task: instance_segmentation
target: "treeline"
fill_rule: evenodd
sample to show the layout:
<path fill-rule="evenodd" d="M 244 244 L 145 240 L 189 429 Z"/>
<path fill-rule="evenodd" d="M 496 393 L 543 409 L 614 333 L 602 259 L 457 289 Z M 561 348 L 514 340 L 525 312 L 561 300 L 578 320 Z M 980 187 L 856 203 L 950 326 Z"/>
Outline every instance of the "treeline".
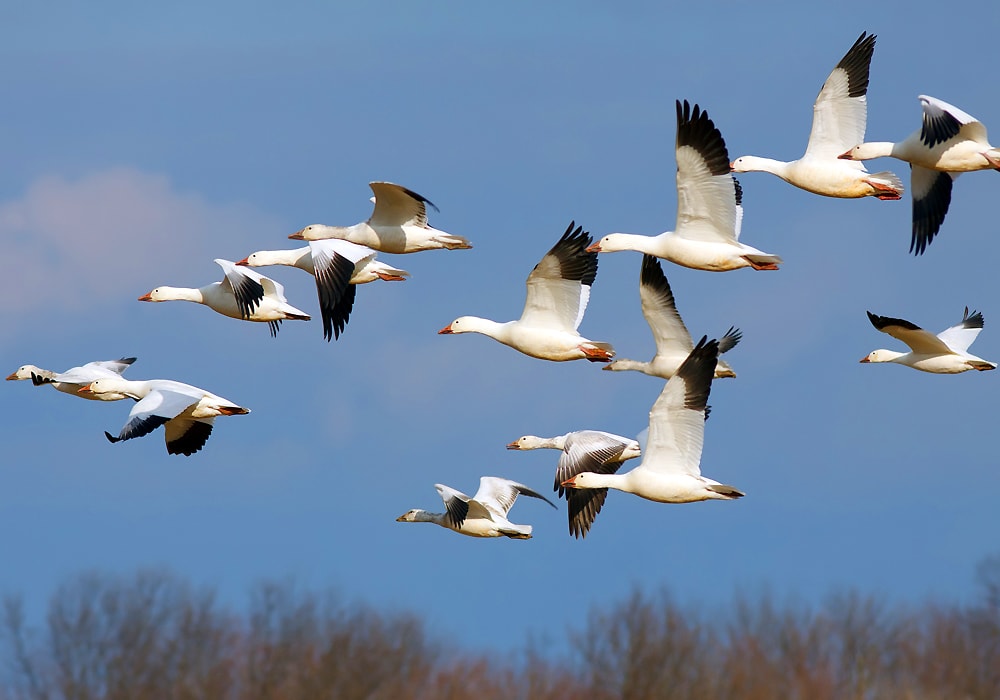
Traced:
<path fill-rule="evenodd" d="M 219 604 L 210 590 L 198 589 L 167 573 L 145 571 L 127 578 L 90 574 L 71 579 L 52 595 L 43 625 L 28 625 L 21 600 L 5 597 L 0 614 L 0 698 L 7 700 L 442 700 L 457 699 L 594 700 L 824 700 L 828 699 L 995 700 L 1000 697 L 1000 558 L 980 568 L 981 599 L 968 607 L 927 604 L 910 608 L 891 607 L 874 598 L 854 593 L 838 594 L 819 607 L 778 603 L 766 595 L 696 610 L 680 606 L 665 593 L 635 592 L 625 600 L 595 609 L 578 629 L 567 631 L 565 653 L 554 654 L 530 644 L 512 657 L 456 649 L 429 635 L 421 618 L 339 603 L 334 596 L 298 591 L 293 585 L 259 584 L 246 611 L 238 612 Z"/>

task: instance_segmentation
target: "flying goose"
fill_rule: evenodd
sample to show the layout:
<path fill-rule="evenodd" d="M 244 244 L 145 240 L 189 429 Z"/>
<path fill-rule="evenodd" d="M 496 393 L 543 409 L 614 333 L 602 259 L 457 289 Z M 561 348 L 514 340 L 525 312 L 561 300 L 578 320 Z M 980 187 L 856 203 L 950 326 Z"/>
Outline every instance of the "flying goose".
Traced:
<path fill-rule="evenodd" d="M 525 305 L 520 319 L 502 323 L 474 316 L 462 316 L 440 330 L 438 334 L 481 333 L 532 357 L 555 361 L 586 359 L 593 362 L 607 362 L 614 356 L 614 350 L 610 343 L 588 340 L 577 332 L 589 299 L 590 291 L 597 274 L 597 255 L 585 251 L 592 238 L 572 221 L 560 239 L 532 270 L 527 279 L 527 289 Z"/>
<path fill-rule="evenodd" d="M 901 142 L 876 142 L 860 143 L 841 155 L 842 159 L 861 161 L 879 157 L 893 157 L 911 164 L 912 228 L 910 252 L 920 256 L 937 234 L 949 209 L 953 181 L 963 172 L 990 169 L 1000 170 L 1000 150 L 989 143 L 985 126 L 975 118 L 954 106 L 930 96 L 919 95 L 922 109 L 922 127 Z"/>
<path fill-rule="evenodd" d="M 240 415 L 250 413 L 250 409 L 239 406 L 228 400 L 197 387 L 179 382 L 159 379 L 137 381 L 109 377 L 97 379 L 78 390 L 83 395 L 122 394 L 138 401 L 132 406 L 128 421 L 116 437 L 105 431 L 106 438 L 113 443 L 145 436 L 161 425 L 165 425 L 165 439 L 168 454 L 190 455 L 202 449 L 212 432 L 214 417 L 222 415 Z"/>
<path fill-rule="evenodd" d="M 91 362 L 79 367 L 74 367 L 60 373 L 42 369 L 30 364 L 22 366 L 5 378 L 9 381 L 30 379 L 35 386 L 46 384 L 53 386 L 58 391 L 83 398 L 108 401 L 120 400 L 128 397 L 122 394 L 110 393 L 100 395 L 80 394 L 79 389 L 92 381 L 104 377 L 118 377 L 135 361 L 135 357 L 124 357 L 117 360 Z"/>
<path fill-rule="evenodd" d="M 732 164 L 733 172 L 769 172 L 795 186 L 820 195 L 843 198 L 875 197 L 881 200 L 899 200 L 904 190 L 902 180 L 892 172 L 868 173 L 861 163 L 840 160 L 839 156 L 849 148 L 863 141 L 866 127 L 869 74 L 876 36 L 863 32 L 829 75 L 814 103 L 812 128 L 805 153 L 800 159 L 788 162 L 748 155 L 737 158 Z"/>
<path fill-rule="evenodd" d="M 369 185 L 374 193 L 374 210 L 369 220 L 350 226 L 329 226 L 318 224 L 310 225 L 290 235 L 290 239 L 313 240 L 337 238 L 346 240 L 388 253 L 409 253 L 435 249 L 467 249 L 472 247 L 468 240 L 430 227 L 427 220 L 426 204 L 438 210 L 434 204 L 424 197 L 400 185 L 387 182 L 370 182 Z"/>
<path fill-rule="evenodd" d="M 396 519 L 397 522 L 431 522 L 464 535 L 476 537 L 497 537 L 504 536 L 514 539 L 531 539 L 532 526 L 512 523 L 507 519 L 507 515 L 519 494 L 541 499 L 555 507 L 553 503 L 543 496 L 522 484 L 500 477 L 482 476 L 480 482 L 480 487 L 473 498 L 443 484 L 434 484 L 446 507 L 446 513 L 434 513 L 419 509 L 411 509 Z"/>
<path fill-rule="evenodd" d="M 962 322 L 935 335 L 906 320 L 876 315 L 868 311 L 868 317 L 875 328 L 903 342 L 910 347 L 911 352 L 905 353 L 884 349 L 874 350 L 859 361 L 863 363 L 875 363 L 890 362 L 904 365 L 926 372 L 942 374 L 955 374 L 974 369 L 982 371 L 996 369 L 997 364 L 970 354 L 966 351 L 976 339 L 984 324 L 983 314 L 977 312 L 969 313 L 969 309 L 965 307 Z"/>
<path fill-rule="evenodd" d="M 702 337 L 672 378 L 668 380 L 650 412 L 648 439 L 639 465 L 624 474 L 584 471 L 562 482 L 562 487 L 578 489 L 617 489 L 654 501 L 668 503 L 686 503 L 712 499 L 731 500 L 743 497 L 743 493 L 735 488 L 701 476 L 700 467 L 707 403 L 718 354 L 718 341 Z"/>
<path fill-rule="evenodd" d="M 140 297 L 138 301 L 157 302 L 180 300 L 203 304 L 221 314 L 232 318 L 267 323 L 272 336 L 276 336 L 281 321 L 285 319 L 309 320 L 311 316 L 287 303 L 282 285 L 268 277 L 224 259 L 214 259 L 224 272 L 223 280 L 198 288 L 189 288 L 161 286 Z"/>
<path fill-rule="evenodd" d="M 742 217 L 742 189 L 730 170 L 729 156 L 723 137 L 705 111 L 695 104 L 693 110 L 686 100 L 676 102 L 677 126 L 675 151 L 676 157 L 677 218 L 675 229 L 653 237 L 619 232 L 608 234 L 587 249 L 592 252 L 610 252 L 633 250 L 659 257 L 689 268 L 719 272 L 751 267 L 757 270 L 776 270 L 782 259 L 739 242 Z"/>
<path fill-rule="evenodd" d="M 694 343 L 676 307 L 674 297 L 667 279 L 658 260 L 653 256 L 644 254 L 640 274 L 640 297 L 643 314 L 653 334 L 657 350 L 651 361 L 645 362 L 628 359 L 617 359 L 604 366 L 602 370 L 617 371 L 632 370 L 667 379 L 671 377 L 693 348 Z M 736 345 L 742 337 L 741 332 L 733 326 L 719 339 L 719 354 L 724 353 Z M 715 372 L 715 378 L 736 377 L 735 371 L 724 361 L 719 359 Z"/>
<path fill-rule="evenodd" d="M 235 263 L 239 266 L 256 267 L 274 265 L 288 265 L 304 270 L 315 277 L 323 324 L 324 336 L 327 340 L 336 339 L 343 332 L 352 310 L 356 294 L 356 285 L 378 280 L 389 281 L 404 281 L 409 273 L 376 260 L 376 250 L 343 239 L 325 239 L 309 242 L 309 246 L 292 250 L 264 250 L 255 252 Z"/>
<path fill-rule="evenodd" d="M 507 445 L 507 450 L 529 450 L 545 448 L 561 450 L 555 474 L 554 490 L 567 499 L 569 531 L 576 538 L 585 537 L 594 519 L 600 511 L 606 498 L 607 489 L 568 489 L 563 487 L 562 483 L 577 474 L 586 471 L 608 474 L 616 473 L 623 463 L 629 459 L 642 456 L 638 441 L 602 431 L 581 430 L 550 438 L 525 435 Z"/>

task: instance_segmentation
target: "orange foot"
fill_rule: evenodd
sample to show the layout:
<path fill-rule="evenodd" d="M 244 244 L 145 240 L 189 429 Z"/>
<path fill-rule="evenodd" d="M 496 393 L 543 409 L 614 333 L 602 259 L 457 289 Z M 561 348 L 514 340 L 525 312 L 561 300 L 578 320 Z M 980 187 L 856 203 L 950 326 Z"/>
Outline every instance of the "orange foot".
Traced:
<path fill-rule="evenodd" d="M 744 260 L 755 270 L 780 270 L 778 264 L 769 262 L 770 263 L 758 263 L 752 260 L 748 257 L 744 256 Z"/>
<path fill-rule="evenodd" d="M 1000 160 L 993 157 L 987 153 L 982 153 L 984 157 L 995 170 L 1000 171 Z"/>
<path fill-rule="evenodd" d="M 389 274 L 382 272 L 374 272 L 381 280 L 386 281 L 405 281 L 406 278 L 402 276 Z"/>
<path fill-rule="evenodd" d="M 610 353 L 606 350 L 595 347 L 591 347 L 579 346 L 579 349 L 584 353 L 586 360 L 593 362 L 610 362 L 614 353 Z"/>
<path fill-rule="evenodd" d="M 873 195 L 882 200 L 897 200 L 901 199 L 902 192 L 891 185 L 870 180 L 865 181 L 879 193 Z"/>

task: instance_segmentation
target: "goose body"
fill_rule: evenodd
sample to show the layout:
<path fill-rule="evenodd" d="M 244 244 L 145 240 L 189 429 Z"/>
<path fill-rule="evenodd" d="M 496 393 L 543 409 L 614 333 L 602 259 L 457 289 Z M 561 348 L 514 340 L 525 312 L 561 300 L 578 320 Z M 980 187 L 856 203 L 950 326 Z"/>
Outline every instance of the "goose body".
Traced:
<path fill-rule="evenodd" d="M 61 392 L 88 399 L 107 401 L 113 401 L 129 398 L 123 394 L 111 392 L 99 395 L 83 394 L 79 393 L 80 388 L 99 378 L 119 377 L 136 360 L 135 356 L 116 360 L 91 362 L 81 366 L 72 368 L 60 373 L 42 369 L 30 364 L 22 366 L 5 378 L 9 381 L 30 379 L 35 386 L 47 384 Z"/>
<path fill-rule="evenodd" d="M 608 343 L 589 340 L 577 332 L 589 299 L 590 290 L 597 273 L 597 255 L 585 251 L 591 240 L 590 235 L 572 222 L 564 234 L 528 275 L 525 305 L 520 319 L 503 323 L 473 316 L 460 317 L 439 331 L 440 334 L 479 333 L 488 336 L 529 356 L 554 361 L 585 359 L 597 362 L 608 362 L 614 355 L 614 348 Z"/>
<path fill-rule="evenodd" d="M 812 128 L 805 153 L 800 159 L 788 162 L 748 155 L 737 158 L 732 164 L 732 172 L 769 172 L 797 187 L 819 195 L 842 198 L 857 198 L 871 196 L 884 200 L 899 200 L 904 189 L 902 181 L 892 172 L 868 173 L 861 163 L 839 159 L 845 150 L 863 141 L 867 117 L 867 94 L 871 61 L 876 37 L 863 32 L 827 78 L 814 104 Z"/>
<path fill-rule="evenodd" d="M 508 450 L 556 449 L 561 451 L 555 474 L 554 490 L 567 500 L 569 531 L 576 538 L 585 537 L 606 499 L 608 489 L 568 489 L 563 487 L 563 482 L 584 471 L 606 474 L 615 474 L 626 460 L 641 456 L 640 444 L 635 440 L 602 431 L 581 430 L 550 438 L 525 435 L 507 445 Z"/>
<path fill-rule="evenodd" d="M 668 231 L 653 237 L 627 233 L 610 233 L 590 247 L 589 251 L 602 253 L 632 250 L 664 259 L 689 268 L 719 272 L 749 267 L 759 270 L 776 270 L 782 261 L 780 257 L 758 250 L 739 241 L 742 218 L 742 189 L 731 173 L 728 152 L 721 134 L 707 114 L 696 104 L 692 109 L 688 102 L 676 102 L 677 115 L 676 152 L 677 221 L 674 231 Z"/>
<path fill-rule="evenodd" d="M 339 239 L 309 241 L 309 246 L 292 250 L 258 251 L 237 262 L 238 266 L 256 267 L 274 265 L 286 265 L 300 268 L 315 277 L 324 330 L 324 336 L 327 340 L 339 338 L 345 327 L 353 307 L 356 294 L 355 285 L 381 280 L 388 281 L 403 281 L 410 275 L 407 271 L 395 268 L 376 259 L 377 251 L 362 245 Z"/>
<path fill-rule="evenodd" d="M 419 509 L 412 509 L 397 518 L 397 522 L 431 522 L 464 535 L 475 537 L 506 537 L 514 539 L 529 539 L 532 535 L 532 526 L 512 523 L 506 516 L 520 494 L 540 499 L 556 507 L 551 501 L 524 485 L 504 478 L 483 476 L 480 481 L 480 487 L 473 498 L 444 484 L 434 484 L 446 507 L 446 513 L 435 513 Z"/>
<path fill-rule="evenodd" d="M 330 226 L 319 224 L 310 225 L 290 235 L 291 239 L 314 240 L 337 238 L 347 240 L 385 253 L 409 253 L 437 249 L 467 249 L 472 247 L 467 239 L 432 228 L 427 222 L 426 205 L 436 208 L 430 200 L 400 185 L 386 182 L 370 182 L 369 185 L 374 193 L 374 209 L 370 219 L 350 226 Z"/>
<path fill-rule="evenodd" d="M 624 474 L 584 471 L 562 482 L 563 487 L 578 489 L 617 489 L 654 501 L 668 503 L 686 503 L 713 499 L 731 500 L 743 497 L 743 493 L 733 487 L 702 476 L 700 467 L 707 403 L 718 354 L 718 341 L 703 337 L 664 388 L 650 411 L 648 440 L 639 465 Z"/>
<path fill-rule="evenodd" d="M 919 95 L 922 109 L 922 126 L 901 142 L 876 142 L 860 143 L 841 155 L 842 160 L 860 161 L 881 157 L 893 157 L 911 164 L 912 228 L 910 251 L 918 255 L 922 254 L 938 232 L 950 205 L 952 186 L 959 173 L 989 169 L 1000 170 L 1000 150 L 989 143 L 985 126 L 975 118 L 954 106 L 930 96 Z"/>
<path fill-rule="evenodd" d="M 908 354 L 885 349 L 874 350 L 859 361 L 863 363 L 877 363 L 890 362 L 903 365 L 926 372 L 941 374 L 954 374 L 974 369 L 984 371 L 996 369 L 997 364 L 968 353 L 968 349 L 983 328 L 984 320 L 981 313 L 974 312 L 970 315 L 966 306 L 961 322 L 935 335 L 906 320 L 880 316 L 867 312 L 870 321 L 875 328 L 903 342 L 911 348 Z"/>
<path fill-rule="evenodd" d="M 290 305 L 284 295 L 284 289 L 281 284 L 261 274 L 224 259 L 214 259 L 224 272 L 224 280 L 198 288 L 161 286 L 140 297 L 139 301 L 158 302 L 180 300 L 202 304 L 225 316 L 250 321 L 268 323 L 272 337 L 276 335 L 281 321 L 287 319 L 310 320 L 310 315 Z"/>
<path fill-rule="evenodd" d="M 671 288 L 659 262 L 654 256 L 644 255 L 640 275 L 640 297 L 643 314 L 652 332 L 656 346 L 656 352 L 653 358 L 647 362 L 625 359 L 617 359 L 605 365 L 602 369 L 612 371 L 638 371 L 648 375 L 668 379 L 672 377 L 694 347 L 693 341 L 677 309 Z M 719 354 L 725 353 L 739 342 L 742 336 L 739 330 L 732 327 L 719 339 Z M 736 377 L 735 373 L 725 361 L 719 359 L 714 374 L 715 378 Z"/>
<path fill-rule="evenodd" d="M 107 439 L 113 443 L 145 436 L 163 424 L 168 454 L 190 455 L 202 449 L 212 432 L 214 418 L 223 415 L 240 415 L 250 413 L 250 410 L 203 389 L 176 381 L 159 379 L 136 381 L 116 377 L 98 379 L 80 389 L 80 394 L 122 394 L 136 400 L 129 414 L 129 418 L 117 437 L 105 432 Z"/>

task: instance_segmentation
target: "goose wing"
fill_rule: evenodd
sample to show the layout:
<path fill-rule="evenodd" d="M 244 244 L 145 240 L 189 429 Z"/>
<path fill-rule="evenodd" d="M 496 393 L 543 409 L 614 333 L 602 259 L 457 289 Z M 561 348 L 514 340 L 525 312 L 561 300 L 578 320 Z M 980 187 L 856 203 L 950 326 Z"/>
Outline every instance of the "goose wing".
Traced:
<path fill-rule="evenodd" d="M 564 234 L 533 269 L 526 281 L 527 288 L 525 305 L 520 321 L 526 325 L 570 331 L 575 331 L 580 324 L 589 299 L 590 289 L 596 277 L 598 262 L 598 254 L 585 252 L 592 241 L 590 234 L 571 221 Z"/>
<path fill-rule="evenodd" d="M 916 354 L 950 354 L 954 351 L 939 337 L 906 320 L 897 318 L 876 315 L 868 311 L 868 317 L 875 328 L 905 343 Z"/>
<path fill-rule="evenodd" d="M 367 223 L 373 226 L 406 226 L 427 227 L 426 204 L 437 210 L 436 206 L 426 198 L 400 185 L 387 182 L 370 182 L 369 185 L 375 196 L 375 204 L 373 212 Z"/>
<path fill-rule="evenodd" d="M 443 484 L 435 484 L 436 489 L 444 502 L 448 519 L 454 528 L 460 528 L 465 521 L 470 516 L 475 519 L 492 519 L 490 514 L 480 503 L 476 502 L 466 494 Z"/>
<path fill-rule="evenodd" d="M 677 195 L 677 219 L 674 234 L 689 239 L 717 242 L 735 242 L 738 236 L 740 193 L 737 182 L 731 173 L 729 156 L 724 139 L 706 112 L 696 104 L 692 107 L 687 100 L 676 102 L 677 126 L 675 149 L 677 165 L 676 181 Z"/>
<path fill-rule="evenodd" d="M 562 482 L 582 472 L 593 472 L 603 474 L 615 474 L 622 466 L 621 456 L 626 446 L 635 441 L 600 431 L 578 431 L 568 437 L 557 466 L 555 488 L 560 496 L 565 496 L 567 503 L 569 531 L 576 538 L 585 537 L 607 498 L 608 489 L 564 489 Z"/>
<path fill-rule="evenodd" d="M 829 75 L 815 101 L 812 126 L 805 156 L 815 158 L 834 159 L 863 141 L 866 128 L 867 111 L 866 96 L 869 83 L 870 65 L 874 49 L 876 36 L 863 32 Z"/>
<path fill-rule="evenodd" d="M 213 260 L 223 269 L 224 278 L 220 284 L 234 295 L 241 316 L 245 319 L 249 319 L 259 306 L 267 292 L 262 282 L 264 276 L 246 267 L 237 265 L 233 262 L 222 259 Z"/>
<path fill-rule="evenodd" d="M 700 475 L 700 462 L 703 445 L 707 403 L 718 356 L 718 340 L 708 340 L 704 335 L 679 368 L 677 372 L 667 383 L 650 411 L 648 440 L 640 468 L 653 470 L 663 473 L 685 473 L 695 476 Z"/>
<path fill-rule="evenodd" d="M 911 164 L 912 225 L 910 252 L 921 255 L 937 234 L 949 209 L 953 183 L 960 173 L 938 171 Z"/>
<path fill-rule="evenodd" d="M 168 421 L 165 425 L 165 440 L 168 454 L 181 454 L 188 456 L 197 452 L 205 445 L 212 432 L 214 417 L 195 419 L 184 417 L 178 417 Z"/>
<path fill-rule="evenodd" d="M 106 432 L 107 438 L 113 442 L 141 437 L 148 434 L 160 426 L 175 418 L 200 400 L 200 396 L 193 396 L 187 393 L 169 389 L 154 389 L 133 405 L 130 411 L 128 420 L 116 439 Z"/>
<path fill-rule="evenodd" d="M 939 333 L 937 337 L 956 353 L 965 353 L 978 336 L 984 325 L 983 313 L 974 311 L 970 315 L 968 307 L 965 307 L 962 322 Z"/>
<path fill-rule="evenodd" d="M 676 307 L 671 288 L 658 258 L 644 253 L 641 267 L 639 288 L 642 312 L 652 332 L 656 344 L 657 354 L 688 354 L 693 347 L 693 341 Z"/>
<path fill-rule="evenodd" d="M 310 243 L 325 339 L 338 338 L 345 327 L 351 313 L 356 294 L 356 288 L 349 283 L 357 264 L 364 260 L 374 258 L 375 250 L 340 239 L 327 239 Z"/>
<path fill-rule="evenodd" d="M 522 484 L 500 477 L 482 476 L 480 482 L 480 486 L 472 500 L 482 505 L 486 509 L 505 517 L 520 494 L 540 499 L 556 508 L 555 504 L 539 493 Z"/>
<path fill-rule="evenodd" d="M 972 116 L 952 105 L 941 100 L 925 95 L 919 95 L 922 109 L 922 126 L 920 136 L 921 142 L 929 148 L 957 137 L 961 133 L 963 137 L 976 142 L 987 143 L 987 131 L 984 125 Z"/>

